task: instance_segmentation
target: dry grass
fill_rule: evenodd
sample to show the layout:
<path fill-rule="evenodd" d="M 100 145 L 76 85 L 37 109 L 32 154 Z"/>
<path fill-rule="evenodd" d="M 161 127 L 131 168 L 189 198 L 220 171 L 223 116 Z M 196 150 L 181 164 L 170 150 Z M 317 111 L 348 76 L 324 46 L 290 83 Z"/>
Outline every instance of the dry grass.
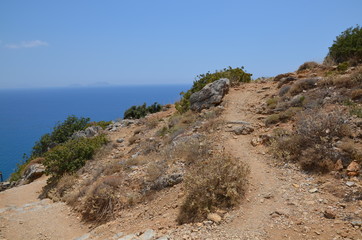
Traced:
<path fill-rule="evenodd" d="M 224 123 L 221 119 L 213 118 L 207 121 L 201 126 L 200 130 L 204 132 L 208 132 L 211 133 L 221 128 L 221 127 Z"/>
<path fill-rule="evenodd" d="M 114 217 L 116 212 L 122 208 L 125 203 L 122 200 L 119 195 L 119 189 L 122 185 L 123 178 L 116 176 L 108 176 L 100 179 L 93 184 L 91 188 L 87 193 L 81 208 L 82 218 L 85 221 L 90 222 L 103 223 L 115 218 Z"/>
<path fill-rule="evenodd" d="M 249 170 L 248 166 L 241 161 L 225 154 L 223 155 L 218 155 L 202 161 L 198 161 L 187 174 L 185 180 L 186 198 L 182 205 L 177 219 L 179 224 L 201 221 L 205 219 L 208 213 L 215 211 L 217 209 L 227 209 L 239 204 L 246 191 L 247 181 Z"/>
<path fill-rule="evenodd" d="M 357 101 L 362 100 L 362 89 L 355 89 L 357 90 L 353 90 L 351 93 L 351 99 Z"/>
<path fill-rule="evenodd" d="M 358 66 L 351 74 L 337 75 L 332 75 L 324 79 L 321 83 L 322 85 L 329 86 L 335 86 L 339 88 L 345 87 L 346 88 L 361 88 L 362 86 L 362 66 Z"/>
<path fill-rule="evenodd" d="M 67 174 L 63 176 L 62 177 L 58 182 L 55 188 L 55 193 L 56 197 L 64 201 L 67 196 L 65 195 L 69 194 L 74 187 L 76 183 L 77 179 L 77 176 L 75 175 L 69 175 Z"/>

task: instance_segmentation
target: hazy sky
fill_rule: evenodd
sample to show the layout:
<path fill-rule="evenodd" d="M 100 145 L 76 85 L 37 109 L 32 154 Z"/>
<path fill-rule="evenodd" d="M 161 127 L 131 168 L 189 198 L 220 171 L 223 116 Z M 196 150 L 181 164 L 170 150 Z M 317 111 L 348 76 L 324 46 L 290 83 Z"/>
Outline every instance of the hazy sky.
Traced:
<path fill-rule="evenodd" d="M 0 88 L 16 88 L 114 84 L 168 84 L 191 83 L 198 74 L 230 66 L 235 67 L 242 66 L 255 77 L 276 75 L 283 72 L 294 71 L 305 61 L 322 61 L 336 36 L 347 28 L 358 24 L 362 25 L 362 0 L 356 0 L 294 0 L 235 1 L 229 0 L 156 0 L 108 1 L 74 0 L 69 1 L 29 0 L 2 0 L 0 4 Z"/>

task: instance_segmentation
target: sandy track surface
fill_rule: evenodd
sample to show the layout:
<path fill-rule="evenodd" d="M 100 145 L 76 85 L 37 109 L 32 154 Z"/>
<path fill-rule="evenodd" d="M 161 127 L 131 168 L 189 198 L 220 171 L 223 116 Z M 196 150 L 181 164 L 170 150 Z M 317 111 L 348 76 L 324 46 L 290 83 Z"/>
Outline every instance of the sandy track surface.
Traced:
<path fill-rule="evenodd" d="M 25 239 L 32 240 L 69 239 L 77 238 L 87 232 L 87 227 L 81 224 L 78 218 L 72 214 L 69 207 L 63 203 L 53 203 L 51 200 L 47 199 L 40 200 L 38 197 L 42 188 L 46 183 L 46 178 L 42 178 L 32 183 L 4 191 L 0 193 L 0 239 L 15 240 L 21 240 Z"/>

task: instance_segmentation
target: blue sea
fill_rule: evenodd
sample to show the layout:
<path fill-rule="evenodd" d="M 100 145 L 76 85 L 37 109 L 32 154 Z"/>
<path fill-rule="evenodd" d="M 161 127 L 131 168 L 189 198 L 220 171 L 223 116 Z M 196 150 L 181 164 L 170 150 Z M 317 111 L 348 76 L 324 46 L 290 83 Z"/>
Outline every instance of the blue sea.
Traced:
<path fill-rule="evenodd" d="M 16 164 L 21 162 L 24 153 L 29 154 L 35 142 L 44 134 L 52 131 L 54 125 L 64 120 L 70 115 L 75 115 L 79 117 L 89 117 L 93 121 L 98 121 L 103 120 L 108 121 L 122 118 L 124 111 L 133 105 L 140 105 L 144 103 L 150 104 L 157 102 L 162 104 L 173 103 L 181 98 L 179 93 L 188 89 L 191 86 L 185 85 L 163 85 L 159 86 L 130 86 L 75 88 L 23 89 L 0 90 L 0 170 L 3 174 L 5 181 L 16 168 Z"/>

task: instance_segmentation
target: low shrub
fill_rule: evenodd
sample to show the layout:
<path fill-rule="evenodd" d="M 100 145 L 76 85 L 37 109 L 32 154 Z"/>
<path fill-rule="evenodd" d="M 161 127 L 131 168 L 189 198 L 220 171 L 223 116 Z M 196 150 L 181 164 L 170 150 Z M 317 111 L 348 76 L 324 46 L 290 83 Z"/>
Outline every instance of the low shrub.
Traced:
<path fill-rule="evenodd" d="M 247 165 L 241 161 L 234 158 L 229 155 L 217 155 L 211 158 L 202 161 L 198 161 L 186 175 L 185 182 L 186 197 L 181 207 L 177 220 L 179 224 L 201 221 L 205 219 L 208 213 L 215 211 L 218 209 L 227 209 L 239 204 L 245 193 L 248 180 L 249 169 Z"/>
<path fill-rule="evenodd" d="M 337 65 L 337 69 L 336 70 L 340 73 L 345 73 L 347 70 L 349 66 L 348 62 L 345 62 L 341 63 Z"/>
<path fill-rule="evenodd" d="M 99 121 L 97 122 L 91 122 L 86 125 L 86 129 L 88 127 L 95 126 L 99 126 L 103 128 L 101 129 L 106 129 L 111 123 L 112 125 L 112 121 Z"/>
<path fill-rule="evenodd" d="M 291 87 L 289 91 L 289 92 L 292 96 L 296 95 L 300 93 L 304 90 L 306 90 L 311 89 L 316 87 L 316 84 L 318 80 L 319 79 L 313 78 L 309 79 L 302 79 L 295 82 Z"/>
<path fill-rule="evenodd" d="M 147 107 L 146 103 L 142 104 L 144 105 L 137 106 L 133 106 L 128 109 L 124 112 L 124 119 L 139 119 L 144 117 L 148 114 L 150 114 L 158 112 L 162 110 L 162 105 L 156 102 L 155 103 Z"/>
<path fill-rule="evenodd" d="M 266 126 L 267 126 L 281 122 L 286 122 L 293 118 L 296 114 L 297 113 L 303 109 L 300 107 L 290 107 L 285 111 L 277 114 L 273 114 L 267 117 L 265 121 Z"/>
<path fill-rule="evenodd" d="M 335 143 L 336 139 L 340 139 L 351 134 L 348 126 L 345 122 L 345 115 L 342 111 L 338 109 L 334 111 L 328 112 L 318 109 L 314 109 L 312 110 L 306 110 L 297 117 L 296 128 L 294 132 L 278 136 L 276 136 L 272 145 L 273 152 L 275 157 L 288 161 L 298 162 L 303 170 L 310 172 L 317 172 L 324 173 L 332 170 L 335 162 L 341 157 L 341 153 L 336 150 Z"/>
<path fill-rule="evenodd" d="M 91 222 L 102 223 L 106 222 L 114 218 L 117 211 L 121 209 L 125 204 L 122 200 L 119 195 L 120 190 L 119 189 L 122 184 L 122 178 L 117 176 L 107 176 L 102 178 L 93 184 L 90 189 L 86 194 L 85 200 L 81 207 L 82 219 L 87 222 Z"/>
<path fill-rule="evenodd" d="M 76 171 L 85 164 L 86 160 L 91 159 L 95 152 L 108 142 L 108 141 L 104 135 L 100 135 L 92 138 L 81 138 L 67 141 L 66 143 L 58 145 L 49 151 L 44 155 L 45 159 L 44 164 L 46 168 L 46 174 L 51 175 L 50 181 L 57 180 L 66 173 L 70 174 Z"/>
<path fill-rule="evenodd" d="M 235 68 L 229 67 L 219 71 L 215 71 L 214 73 L 208 72 L 206 74 L 202 74 L 198 75 L 193 83 L 193 87 L 186 92 L 181 93 L 182 97 L 181 100 L 175 103 L 175 106 L 179 113 L 184 113 L 188 111 L 190 107 L 190 103 L 189 99 L 192 94 L 201 90 L 206 85 L 222 78 L 229 78 L 231 85 L 236 85 L 242 82 L 250 82 L 252 74 L 247 73 L 244 71 L 244 67 L 240 67 Z"/>
<path fill-rule="evenodd" d="M 271 98 L 266 101 L 267 107 L 271 109 L 275 109 L 278 103 L 279 99 L 276 97 L 272 98 Z"/>
<path fill-rule="evenodd" d="M 362 100 L 362 89 L 355 89 L 357 90 L 353 90 L 351 93 L 351 99 L 354 100 Z"/>
<path fill-rule="evenodd" d="M 290 85 L 285 85 L 281 87 L 279 91 L 279 97 L 281 97 L 287 94 L 289 91 L 291 87 Z"/>
<path fill-rule="evenodd" d="M 297 72 L 298 72 L 311 69 L 319 68 L 322 66 L 316 62 L 312 61 L 308 61 L 310 62 L 306 62 L 301 65 L 298 69 Z"/>

